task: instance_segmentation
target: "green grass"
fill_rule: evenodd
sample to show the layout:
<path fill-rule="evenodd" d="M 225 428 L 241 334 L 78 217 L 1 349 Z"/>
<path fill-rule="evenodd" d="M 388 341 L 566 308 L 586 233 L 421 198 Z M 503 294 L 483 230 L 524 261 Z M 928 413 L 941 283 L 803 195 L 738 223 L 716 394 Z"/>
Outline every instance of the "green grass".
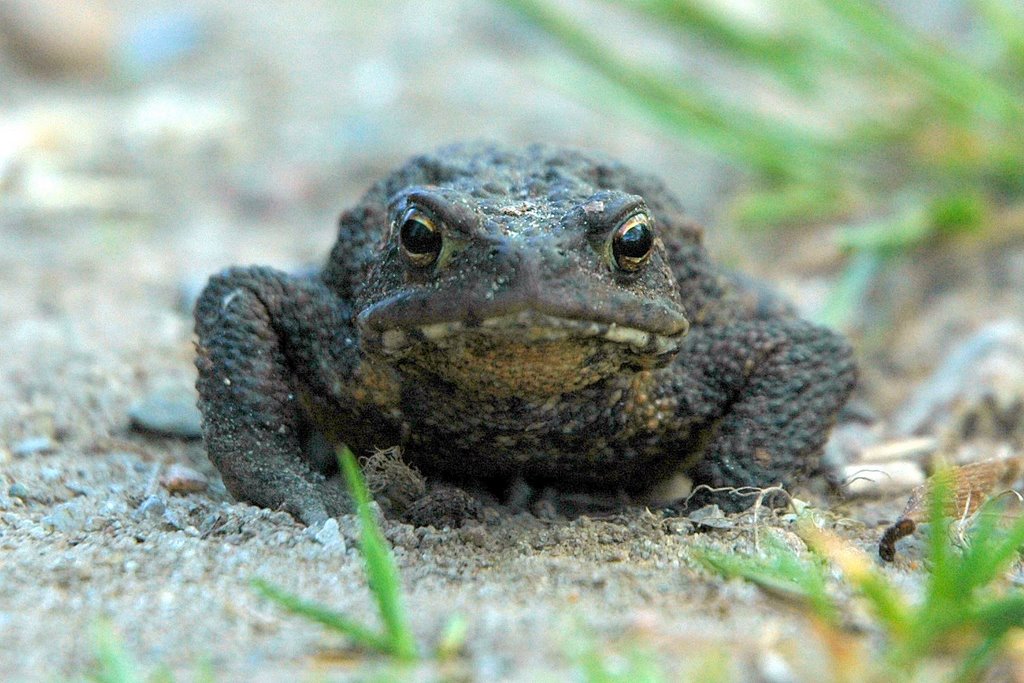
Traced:
<path fill-rule="evenodd" d="M 141 668 L 137 662 L 126 650 L 124 644 L 115 631 L 113 624 L 104 619 L 95 624 L 93 636 L 94 640 L 95 662 L 94 670 L 86 679 L 95 683 L 173 683 L 174 679 L 170 669 L 164 665 L 158 666 L 152 674 L 147 677 L 141 673 Z M 212 666 L 208 660 L 197 665 L 194 677 L 190 679 L 199 683 L 212 683 L 215 679 Z"/>
<path fill-rule="evenodd" d="M 144 680 L 138 672 L 138 666 L 125 650 L 122 643 L 109 622 L 104 621 L 97 624 L 94 635 L 95 648 L 96 672 L 89 678 L 96 683 L 135 683 Z"/>
<path fill-rule="evenodd" d="M 669 680 L 657 663 L 656 658 L 652 652 L 636 646 L 621 655 L 608 653 L 596 642 L 591 640 L 574 658 L 582 679 L 588 683 L 663 683 Z"/>
<path fill-rule="evenodd" d="M 361 536 L 359 545 L 371 593 L 375 601 L 383 630 L 368 626 L 316 602 L 305 600 L 261 579 L 254 579 L 252 583 L 256 590 L 288 611 L 320 624 L 347 637 L 356 645 L 404 662 L 414 661 L 420 656 L 404 605 L 400 578 L 391 549 L 376 522 L 370 503 L 370 495 L 355 458 L 349 449 L 343 448 L 339 455 L 342 470 L 359 519 Z M 445 640 L 455 641 L 459 635 L 449 627 Z M 451 641 L 442 645 L 449 650 L 456 646 Z"/>
<path fill-rule="evenodd" d="M 737 225 L 763 228 L 796 225 L 845 225 L 837 246 L 858 274 L 846 275 L 822 315 L 824 322 L 844 324 L 872 280 L 861 277 L 869 259 L 875 270 L 923 248 L 947 246 L 967 233 L 998 237 L 1020 221 L 1013 218 L 1024 208 L 1024 7 L 1018 0 L 965 0 L 964 14 L 972 15 L 973 31 L 960 45 L 917 33 L 871 0 L 765 0 L 759 5 L 770 21 L 744 20 L 715 3 L 702 0 L 590 0 L 610 23 L 616 14 L 630 18 L 630 31 L 601 31 L 554 0 L 500 0 L 583 66 L 583 70 L 567 68 L 559 53 L 549 58 L 550 80 L 592 103 L 652 121 L 686 142 L 710 149 L 750 174 L 749 188 L 734 201 L 732 215 Z M 637 32 L 648 31 L 684 52 L 717 60 L 707 76 L 689 75 L 661 51 L 635 50 Z M 720 82 L 745 84 L 730 90 Z M 750 90 L 769 97 L 749 97 Z"/>
<path fill-rule="evenodd" d="M 702 549 L 697 557 L 710 569 L 727 577 L 740 577 L 804 607 L 816 620 L 825 625 L 826 641 L 843 643 L 834 651 L 849 651 L 856 640 L 843 621 L 850 608 L 829 590 L 829 564 L 840 570 L 844 583 L 868 608 L 883 641 L 872 655 L 851 659 L 861 670 L 850 672 L 851 658 L 836 656 L 837 678 L 849 680 L 912 680 L 928 667 L 945 661 L 949 680 L 966 681 L 979 680 L 1003 651 L 1009 631 L 1024 628 L 1024 594 L 1018 589 L 1005 587 L 1002 577 L 1024 543 L 1024 518 L 1019 518 L 1002 529 L 998 503 L 986 506 L 968 530 L 962 547 L 956 547 L 947 531 L 951 521 L 942 514 L 951 491 L 940 476 L 936 483 L 930 505 L 925 562 L 928 567 L 921 598 L 914 602 L 863 553 L 805 519 L 801 533 L 815 554 L 804 558 L 780 542 L 768 544 L 762 556 L 740 556 Z"/>

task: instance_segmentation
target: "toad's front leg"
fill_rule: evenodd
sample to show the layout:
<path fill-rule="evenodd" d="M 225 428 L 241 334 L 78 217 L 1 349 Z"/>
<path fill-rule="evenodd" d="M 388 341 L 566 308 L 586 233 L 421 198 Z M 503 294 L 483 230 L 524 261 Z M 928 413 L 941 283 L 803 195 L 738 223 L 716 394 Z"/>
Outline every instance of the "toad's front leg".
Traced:
<path fill-rule="evenodd" d="M 692 404 L 706 399 L 725 407 L 713 415 L 702 450 L 694 456 L 686 468 L 696 486 L 705 485 L 690 499 L 690 506 L 712 501 L 730 510 L 741 509 L 750 505 L 755 497 L 709 492 L 705 489 L 756 487 L 793 484 L 820 471 L 820 454 L 829 431 L 855 383 L 856 371 L 849 345 L 835 333 L 799 320 L 748 320 L 718 329 L 695 331 L 683 359 Z"/>
<path fill-rule="evenodd" d="M 357 365 L 358 355 L 347 306 L 319 282 L 295 278 L 268 268 L 235 268 L 213 277 L 200 296 L 195 309 L 199 373 L 197 387 L 208 456 L 222 474 L 226 487 L 235 497 L 265 507 L 286 510 L 307 524 L 316 524 L 344 510 L 344 496 L 304 454 L 301 440 L 310 420 L 300 398 L 300 389 L 321 396 L 336 394 Z"/>

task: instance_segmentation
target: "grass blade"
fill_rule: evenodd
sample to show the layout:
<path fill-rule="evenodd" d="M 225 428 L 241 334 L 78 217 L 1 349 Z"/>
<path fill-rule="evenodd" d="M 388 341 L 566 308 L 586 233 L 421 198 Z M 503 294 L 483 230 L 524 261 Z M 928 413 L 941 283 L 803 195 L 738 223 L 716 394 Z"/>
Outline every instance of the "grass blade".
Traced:
<path fill-rule="evenodd" d="M 707 93 L 707 87 L 695 82 L 675 85 L 616 56 L 583 27 L 548 3 L 536 0 L 502 0 L 505 4 L 555 39 L 578 58 L 620 88 L 623 94 L 638 100 L 646 111 L 662 124 L 696 138 L 769 177 L 819 179 L 831 173 L 834 148 L 829 143 L 817 140 L 805 130 L 730 104 Z"/>
<path fill-rule="evenodd" d="M 861 305 L 868 291 L 884 264 L 885 258 L 873 252 L 860 252 L 853 255 L 847 264 L 837 283 L 833 287 L 822 307 L 814 317 L 815 322 L 840 329 L 848 328 L 856 312 L 861 310 Z"/>
<path fill-rule="evenodd" d="M 143 679 L 136 673 L 137 666 L 126 652 L 111 623 L 105 620 L 96 624 L 94 636 L 95 640 L 96 656 L 99 671 L 89 678 L 98 683 L 137 683 Z"/>
<path fill-rule="evenodd" d="M 957 579 L 958 592 L 962 594 L 979 586 L 989 584 L 1010 563 L 1024 544 L 1024 517 L 1018 518 L 1007 531 L 996 534 L 999 515 L 996 511 L 984 512 L 984 507 L 982 515 L 977 527 L 971 535 L 969 544 L 963 555 Z"/>
<path fill-rule="evenodd" d="M 743 228 L 752 228 L 771 226 L 806 224 L 834 220 L 847 209 L 845 198 L 841 196 L 841 191 L 835 186 L 792 184 L 767 190 L 750 192 L 740 199 L 733 211 L 736 222 Z"/>
<path fill-rule="evenodd" d="M 798 533 L 814 553 L 830 562 L 840 569 L 844 576 L 866 599 L 883 625 L 898 639 L 902 638 L 910 610 L 897 590 L 887 582 L 864 552 L 849 543 L 805 520 L 798 527 Z M 824 578 L 822 574 L 823 589 L 824 592 Z"/>
<path fill-rule="evenodd" d="M 384 623 L 391 654 L 401 659 L 412 660 L 418 656 L 415 640 L 406 620 L 401 591 L 401 582 L 392 553 L 377 524 L 370 506 L 370 495 L 355 458 L 347 447 L 340 450 L 339 459 L 351 495 L 355 502 L 361 530 L 360 548 L 365 561 L 369 584 Z"/>
<path fill-rule="evenodd" d="M 824 574 L 820 566 L 812 562 L 802 561 L 793 550 L 774 537 L 769 536 L 766 542 L 764 557 L 744 557 L 715 552 L 708 549 L 699 550 L 695 557 L 710 569 L 728 578 L 741 578 L 756 585 L 769 594 L 810 607 L 813 612 L 827 623 L 836 624 L 840 621 L 838 608 L 827 592 Z"/>
<path fill-rule="evenodd" d="M 1019 68 L 1024 66 L 1024 10 L 1024 6 L 1013 0 L 972 0 L 971 5 L 975 7 L 986 26 L 998 39 L 1012 66 Z"/>
<path fill-rule="evenodd" d="M 443 661 L 451 659 L 457 656 L 465 644 L 468 631 L 468 622 L 462 615 L 456 614 L 449 619 L 444 628 L 438 645 L 436 649 L 436 653 L 437 659 Z"/>
<path fill-rule="evenodd" d="M 259 578 L 253 578 L 250 584 L 262 595 L 290 612 L 320 624 L 349 638 L 357 645 L 375 651 L 388 653 L 392 650 L 388 639 L 335 611 L 329 609 L 318 603 L 303 599 Z"/>
<path fill-rule="evenodd" d="M 893 20 L 880 8 L 864 0 L 822 0 L 836 18 L 840 20 L 864 41 L 881 51 L 897 64 L 902 65 L 905 72 L 929 84 L 935 96 L 969 112 L 984 109 L 989 114 L 1007 123 L 1024 123 L 1024 102 L 997 82 L 969 66 L 964 60 L 945 53 L 933 47 L 906 27 Z"/>
<path fill-rule="evenodd" d="M 953 494 L 951 473 L 947 470 L 940 470 L 933 475 L 931 496 L 929 500 L 929 528 L 927 533 L 928 555 L 931 565 L 927 588 L 928 604 L 942 603 L 948 604 L 956 601 L 956 561 L 948 534 L 948 519 L 945 511 L 950 508 Z"/>
<path fill-rule="evenodd" d="M 384 634 L 380 634 L 347 617 L 316 602 L 306 601 L 259 578 L 253 579 L 252 584 L 257 591 L 289 611 L 321 624 L 348 637 L 357 645 L 389 655 L 403 661 L 410 661 L 419 658 L 413 635 L 408 625 L 401 597 L 401 582 L 391 551 L 377 524 L 370 506 L 370 495 L 351 451 L 343 447 L 339 452 L 339 460 L 346 479 L 351 497 L 355 501 L 361 532 L 359 547 L 364 561 L 368 582 L 385 628 Z"/>
<path fill-rule="evenodd" d="M 624 5 L 638 13 L 643 14 L 655 20 L 660 25 L 686 32 L 713 48 L 738 60 L 744 61 L 757 68 L 769 70 L 774 76 L 801 89 L 806 89 L 810 84 L 807 65 L 803 58 L 806 47 L 803 37 L 791 33 L 781 36 L 775 36 L 741 26 L 721 12 L 712 9 L 705 3 L 688 0 L 628 0 L 610 4 Z"/>

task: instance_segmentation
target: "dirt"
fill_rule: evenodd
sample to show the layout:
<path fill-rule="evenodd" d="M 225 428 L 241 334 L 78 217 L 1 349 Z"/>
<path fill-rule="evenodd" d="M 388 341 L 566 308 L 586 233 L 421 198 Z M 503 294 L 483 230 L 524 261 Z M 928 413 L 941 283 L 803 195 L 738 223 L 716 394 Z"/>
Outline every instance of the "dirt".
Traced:
<path fill-rule="evenodd" d="M 543 79 L 552 48 L 486 3 L 396 2 L 372 11 L 337 2 L 267 3 L 256 13 L 238 3 L 109 2 L 115 30 L 169 15 L 199 26 L 199 42 L 168 62 L 129 73 L 115 64 L 85 76 L 27 70 L 11 46 L 0 58 L 0 576 L 0 668 L 8 680 L 78 679 L 96 669 L 97 633 L 107 623 L 143 674 L 165 665 L 184 681 L 210 666 L 219 680 L 312 679 L 368 675 L 485 680 L 565 680 L 589 647 L 626 658 L 634 650 L 650 653 L 673 679 L 722 672 L 725 680 L 823 680 L 830 663 L 803 614 L 746 584 L 716 578 L 694 559 L 700 547 L 747 553 L 768 534 L 802 550 L 789 511 L 743 515 L 702 526 L 636 507 L 567 518 L 537 510 L 491 515 L 486 523 L 437 530 L 383 521 L 400 567 L 413 629 L 424 648 L 438 641 L 448 619 L 460 614 L 469 625 L 464 650 L 454 661 L 400 671 L 281 611 L 256 594 L 249 583 L 256 576 L 374 623 L 376 618 L 358 553 L 355 519 L 343 516 L 335 528 L 306 529 L 287 515 L 231 501 L 197 440 L 134 430 L 128 415 L 141 400 L 159 393 L 192 400 L 192 336 L 188 302 L 208 274 L 230 264 L 263 263 L 293 270 L 322 260 L 332 243 L 336 214 L 377 175 L 408 155 L 458 138 L 491 137 L 513 142 L 540 140 L 600 149 L 664 176 L 701 220 L 719 224 L 739 177 L 713 160 L 627 118 L 583 106 L 565 89 Z M 859 401 L 881 420 L 848 437 L 851 451 L 886 436 L 887 422 L 951 349 L 992 320 L 1023 317 L 1022 246 L 1017 244 L 973 256 L 980 271 L 1004 276 L 941 280 L 924 262 L 895 267 L 885 315 L 869 309 L 861 320 L 885 319 L 888 333 L 858 334 L 867 379 Z M 810 235 L 794 249 L 721 230 L 710 230 L 712 248 L 726 260 L 773 280 L 810 310 L 839 260 L 818 258 L 822 238 Z M 900 513 L 906 494 L 845 502 L 799 493 L 823 510 L 823 524 L 872 554 L 882 529 Z M 891 572 L 913 585 L 921 543 L 909 538 Z M 176 493 L 166 474 L 179 465 L 195 470 L 205 490 Z M 921 304 L 900 318 L 900 301 Z"/>

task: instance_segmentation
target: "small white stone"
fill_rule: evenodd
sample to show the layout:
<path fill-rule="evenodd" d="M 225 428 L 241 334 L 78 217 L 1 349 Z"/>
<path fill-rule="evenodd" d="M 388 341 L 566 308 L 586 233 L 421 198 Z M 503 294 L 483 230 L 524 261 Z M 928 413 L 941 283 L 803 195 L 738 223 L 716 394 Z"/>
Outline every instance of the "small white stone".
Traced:
<path fill-rule="evenodd" d="M 340 533 L 339 525 L 337 519 L 332 517 L 325 521 L 314 533 L 314 539 L 328 550 L 342 554 L 346 552 L 346 545 L 344 539 Z"/>
<path fill-rule="evenodd" d="M 863 463 L 878 463 L 905 460 L 915 460 L 919 461 L 932 455 L 938 447 L 938 439 L 930 436 L 914 437 L 868 446 L 859 453 L 859 460 Z"/>

